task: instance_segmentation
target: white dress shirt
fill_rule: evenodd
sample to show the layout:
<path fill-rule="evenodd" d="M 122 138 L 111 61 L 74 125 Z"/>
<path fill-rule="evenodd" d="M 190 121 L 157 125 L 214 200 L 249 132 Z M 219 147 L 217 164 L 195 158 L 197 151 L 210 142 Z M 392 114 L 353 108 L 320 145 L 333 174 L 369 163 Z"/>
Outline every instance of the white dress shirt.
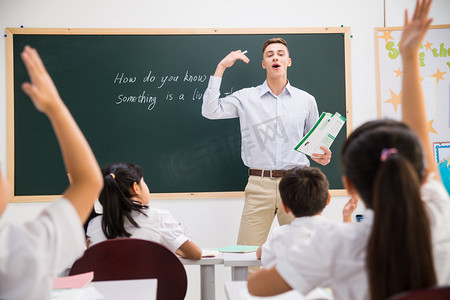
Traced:
<path fill-rule="evenodd" d="M 175 252 L 188 238 L 185 234 L 183 229 L 170 213 L 166 210 L 152 208 L 144 209 L 144 211 L 147 216 L 135 211 L 132 212 L 132 217 L 140 227 L 136 227 L 127 220 L 124 220 L 124 227 L 131 234 L 131 238 L 137 238 L 157 242 L 165 246 L 173 252 Z M 101 223 L 102 221 L 102 215 L 96 217 L 89 222 L 87 233 L 91 246 L 97 243 L 107 240 L 107 239 L 103 232 Z"/>
<path fill-rule="evenodd" d="M 311 216 L 295 218 L 292 223 L 274 228 L 268 237 L 266 242 L 262 245 L 261 260 L 263 266 L 268 269 L 275 265 L 279 258 L 284 257 L 290 248 L 295 244 L 309 240 L 311 235 L 318 223 L 326 222 L 327 220 L 323 216 L 315 215 L 316 216 Z"/>
<path fill-rule="evenodd" d="M 21 224 L 4 224 L 0 228 L 0 299 L 50 299 L 53 280 L 60 272 L 82 255 L 85 248 L 85 237 L 83 227 L 76 211 L 70 202 L 64 198 L 54 202 L 44 209 L 35 220 Z"/>
<path fill-rule="evenodd" d="M 305 294 L 317 287 L 332 287 L 334 299 L 339 300 L 353 300 L 368 299 L 368 283 L 365 268 L 366 249 L 373 222 L 373 211 L 368 209 L 364 211 L 364 221 L 360 223 L 341 223 L 325 222 L 318 224 L 309 244 L 303 243 L 293 246 L 285 256 L 279 259 L 276 269 L 285 281 L 293 288 Z M 441 182 L 431 179 L 422 186 L 422 197 L 428 211 L 431 222 L 432 242 L 435 268 L 439 285 L 450 285 L 450 203 L 449 196 Z"/>
<path fill-rule="evenodd" d="M 269 88 L 266 81 L 260 86 L 242 89 L 220 99 L 220 91 L 221 77 L 211 76 L 203 98 L 202 115 L 210 119 L 225 119 L 239 117 L 241 130 L 242 150 L 241 154 L 243 162 L 249 168 L 267 169 L 271 170 L 282 169 L 289 169 L 299 166 L 309 166 L 309 161 L 305 155 L 294 150 L 303 137 L 313 126 L 318 119 L 318 111 L 316 102 L 313 96 L 304 91 L 293 87 L 288 83 L 280 95 L 275 96 Z"/>

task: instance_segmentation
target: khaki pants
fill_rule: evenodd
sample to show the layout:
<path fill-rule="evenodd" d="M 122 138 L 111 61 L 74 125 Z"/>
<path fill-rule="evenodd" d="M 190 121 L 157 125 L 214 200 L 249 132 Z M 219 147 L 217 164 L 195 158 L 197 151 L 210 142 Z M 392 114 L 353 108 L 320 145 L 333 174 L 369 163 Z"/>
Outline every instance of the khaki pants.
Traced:
<path fill-rule="evenodd" d="M 253 176 L 249 176 L 248 183 L 245 189 L 245 202 L 241 219 L 238 240 L 238 245 L 249 245 L 260 246 L 265 242 L 271 227 L 273 220 L 276 214 L 280 225 L 290 224 L 294 218 L 292 215 L 286 215 L 283 209 L 278 187 L 281 178 L 276 178 Z"/>

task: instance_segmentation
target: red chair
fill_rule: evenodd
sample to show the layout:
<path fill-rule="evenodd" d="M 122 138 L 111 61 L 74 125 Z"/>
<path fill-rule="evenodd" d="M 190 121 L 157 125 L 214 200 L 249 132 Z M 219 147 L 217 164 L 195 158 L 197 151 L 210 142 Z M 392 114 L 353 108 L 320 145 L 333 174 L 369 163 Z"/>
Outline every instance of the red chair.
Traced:
<path fill-rule="evenodd" d="M 428 299 L 433 300 L 450 300 L 450 286 L 442 286 L 440 287 L 435 287 L 405 292 L 400 293 L 389 298 L 389 300 L 424 300 Z"/>
<path fill-rule="evenodd" d="M 94 245 L 86 250 L 83 256 L 74 263 L 70 271 L 69 275 L 73 275 L 87 272 L 94 271 L 94 277 L 93 281 L 105 281 L 116 280 L 139 279 L 157 278 L 157 299 L 162 300 L 171 299 L 169 300 L 184 299 L 187 288 L 187 278 L 185 268 L 175 254 L 160 244 L 146 240 L 135 239 L 131 238 L 122 238 L 109 240 Z"/>

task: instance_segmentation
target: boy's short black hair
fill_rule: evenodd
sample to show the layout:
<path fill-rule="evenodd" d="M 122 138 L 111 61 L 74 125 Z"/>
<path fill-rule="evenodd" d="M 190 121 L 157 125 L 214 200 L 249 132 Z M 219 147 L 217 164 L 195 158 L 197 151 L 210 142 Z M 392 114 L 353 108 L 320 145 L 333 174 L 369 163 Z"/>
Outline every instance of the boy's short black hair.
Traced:
<path fill-rule="evenodd" d="M 295 217 L 313 216 L 321 212 L 327 204 L 329 193 L 329 183 L 325 175 L 318 168 L 312 167 L 299 167 L 291 170 L 284 175 L 279 185 L 279 189 L 283 204 L 292 211 Z"/>

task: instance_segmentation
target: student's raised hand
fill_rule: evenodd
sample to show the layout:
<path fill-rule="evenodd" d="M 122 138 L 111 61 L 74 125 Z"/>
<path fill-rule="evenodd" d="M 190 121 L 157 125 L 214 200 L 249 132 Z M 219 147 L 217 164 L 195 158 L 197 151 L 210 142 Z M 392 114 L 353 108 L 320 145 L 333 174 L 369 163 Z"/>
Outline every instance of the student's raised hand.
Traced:
<path fill-rule="evenodd" d="M 316 162 L 324 166 L 328 164 L 331 160 L 332 153 L 331 152 L 328 148 L 321 146 L 320 149 L 321 149 L 325 152 L 324 154 L 314 153 L 311 155 L 311 159 Z"/>
<path fill-rule="evenodd" d="M 351 217 L 357 206 L 358 202 L 359 199 L 355 196 L 352 196 L 344 206 L 342 213 L 343 213 L 343 221 L 351 223 L 352 221 Z"/>
<path fill-rule="evenodd" d="M 54 104 L 62 103 L 62 101 L 57 90 L 40 57 L 36 50 L 26 45 L 21 55 L 21 56 L 30 77 L 31 83 L 27 82 L 23 83 L 22 86 L 23 91 L 29 96 L 37 109 L 42 112 L 47 114 L 56 105 Z"/>
<path fill-rule="evenodd" d="M 223 74 L 226 68 L 228 68 L 234 65 L 234 64 L 237 60 L 241 60 L 246 63 L 249 63 L 250 60 L 248 58 L 245 54 L 243 54 L 241 50 L 236 50 L 238 51 L 233 51 L 231 52 L 224 58 L 220 61 L 216 69 L 215 76 L 222 77 Z"/>
<path fill-rule="evenodd" d="M 432 0 L 417 0 L 416 8 L 413 16 L 411 20 L 409 20 L 407 11 L 405 11 L 405 22 L 399 46 L 402 56 L 411 56 L 416 57 L 419 48 L 432 21 L 428 16 Z"/>

